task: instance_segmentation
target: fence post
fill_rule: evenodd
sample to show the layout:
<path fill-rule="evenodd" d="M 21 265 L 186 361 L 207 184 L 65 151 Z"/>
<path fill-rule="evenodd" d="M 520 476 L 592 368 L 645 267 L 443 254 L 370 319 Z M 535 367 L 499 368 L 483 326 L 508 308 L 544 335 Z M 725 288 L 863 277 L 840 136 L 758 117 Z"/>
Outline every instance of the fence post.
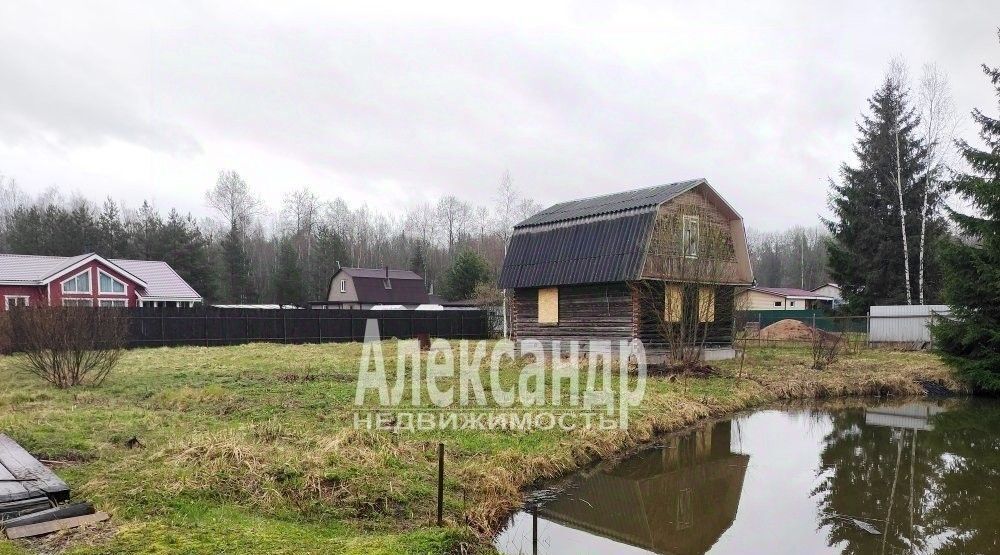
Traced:
<path fill-rule="evenodd" d="M 322 329 L 322 322 L 323 322 L 322 318 L 323 314 L 319 310 L 310 308 L 310 310 L 316 310 L 317 330 L 317 343 L 321 344 L 323 342 Z"/>
<path fill-rule="evenodd" d="M 279 310 L 281 314 L 282 334 L 283 342 L 287 344 L 287 334 L 286 317 L 285 310 L 282 306 Z"/>
<path fill-rule="evenodd" d="M 209 318 L 207 309 L 203 307 L 202 308 L 204 315 L 204 326 L 203 330 L 205 346 L 207 347 L 210 346 L 209 335 Z"/>
<path fill-rule="evenodd" d="M 444 485 L 444 444 L 439 442 L 438 449 L 438 485 L 437 520 L 437 526 L 440 527 L 443 525 L 443 507 Z"/>

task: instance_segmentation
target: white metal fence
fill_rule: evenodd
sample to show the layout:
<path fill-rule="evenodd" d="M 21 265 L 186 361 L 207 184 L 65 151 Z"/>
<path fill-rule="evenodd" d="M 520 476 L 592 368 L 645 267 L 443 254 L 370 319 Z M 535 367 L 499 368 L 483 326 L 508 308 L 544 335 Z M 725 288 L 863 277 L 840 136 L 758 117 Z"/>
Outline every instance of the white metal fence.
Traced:
<path fill-rule="evenodd" d="M 892 306 L 871 306 L 869 312 L 869 335 L 868 339 L 870 343 L 930 343 L 932 339 L 929 326 L 935 316 L 949 316 L 950 308 L 946 305 L 894 305 Z"/>

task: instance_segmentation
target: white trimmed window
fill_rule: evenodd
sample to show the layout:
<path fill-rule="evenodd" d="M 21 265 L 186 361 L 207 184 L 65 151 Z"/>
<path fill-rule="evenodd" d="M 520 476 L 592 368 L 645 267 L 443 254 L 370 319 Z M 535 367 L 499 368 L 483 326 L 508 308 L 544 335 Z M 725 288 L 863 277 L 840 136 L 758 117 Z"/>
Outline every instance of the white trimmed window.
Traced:
<path fill-rule="evenodd" d="M 340 282 L 340 292 L 342 293 L 346 293 L 346 279 L 342 279 Z"/>
<path fill-rule="evenodd" d="M 102 299 L 98 301 L 100 307 L 109 308 L 123 308 L 127 307 L 127 301 L 123 299 Z"/>
<path fill-rule="evenodd" d="M 13 295 L 9 296 L 5 296 L 5 306 L 7 310 L 19 306 L 29 306 L 29 296 L 22 296 Z"/>
<path fill-rule="evenodd" d="M 126 294 L 126 287 L 125 283 L 104 272 L 99 270 L 98 272 L 99 276 L 99 293 L 120 294 Z"/>
<path fill-rule="evenodd" d="M 88 269 L 66 280 L 62 281 L 62 291 L 65 293 L 91 293 L 90 276 L 90 270 Z"/>
<path fill-rule="evenodd" d="M 64 298 L 62 301 L 62 305 L 66 307 L 92 307 L 93 303 L 91 299 L 70 299 Z"/>

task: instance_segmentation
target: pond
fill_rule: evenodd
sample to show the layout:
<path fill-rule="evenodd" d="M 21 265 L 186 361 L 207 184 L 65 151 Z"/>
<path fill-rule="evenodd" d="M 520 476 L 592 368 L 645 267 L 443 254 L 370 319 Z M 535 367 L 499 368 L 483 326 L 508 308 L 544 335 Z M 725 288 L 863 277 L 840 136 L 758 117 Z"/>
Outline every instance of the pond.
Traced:
<path fill-rule="evenodd" d="M 516 514 L 494 542 L 503 554 L 681 554 L 1000 554 L 1000 400 L 950 399 L 934 401 L 918 400 L 889 403 L 859 401 L 759 411 L 716 422 L 675 435 L 616 464 L 601 465 L 533 495 L 526 509 Z"/>

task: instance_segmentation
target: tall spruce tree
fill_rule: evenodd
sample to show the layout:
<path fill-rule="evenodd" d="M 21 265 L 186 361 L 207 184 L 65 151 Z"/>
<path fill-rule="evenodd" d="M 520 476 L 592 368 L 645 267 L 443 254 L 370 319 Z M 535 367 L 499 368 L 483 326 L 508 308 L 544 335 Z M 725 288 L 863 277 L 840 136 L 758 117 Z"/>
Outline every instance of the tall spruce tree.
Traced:
<path fill-rule="evenodd" d="M 249 254 L 243 240 L 243 235 L 238 228 L 234 226 L 229 229 L 223 237 L 221 243 L 222 256 L 225 269 L 224 296 L 231 303 L 244 303 L 251 302 L 256 299 L 256 293 L 251 280 L 251 264 Z"/>
<path fill-rule="evenodd" d="M 96 252 L 107 258 L 117 258 L 125 256 L 127 251 L 128 239 L 125 227 L 122 221 L 121 211 L 111 197 L 107 197 L 97 221 L 99 236 Z"/>
<path fill-rule="evenodd" d="M 835 217 L 825 222 L 832 236 L 828 244 L 830 273 L 833 280 L 841 285 L 846 300 L 853 311 L 863 311 L 873 304 L 905 304 L 909 298 L 918 298 L 916 279 L 910 279 L 910 295 L 907 294 L 906 269 L 900 219 L 900 205 L 897 181 L 902 184 L 902 208 L 907 216 L 905 229 L 909 245 L 910 276 L 917 276 L 920 227 L 918 215 L 922 206 L 926 149 L 915 132 L 920 119 L 911 107 L 905 83 L 888 75 L 883 84 L 868 101 L 869 111 L 857 126 L 859 137 L 854 148 L 858 165 L 842 164 L 839 183 L 831 181 L 830 206 Z M 929 265 L 924 271 L 930 298 L 935 299 L 940 278 L 938 269 Z M 943 234 L 944 224 L 937 218 L 928 224 L 928 237 L 935 238 Z"/>
<path fill-rule="evenodd" d="M 482 256 L 471 250 L 465 250 L 455 258 L 445 277 L 446 295 L 451 300 L 469 299 L 474 296 L 477 286 L 490 280 L 490 270 L 488 262 Z"/>
<path fill-rule="evenodd" d="M 303 304 L 305 295 L 301 269 L 297 250 L 292 240 L 288 238 L 283 238 L 279 245 L 277 260 L 272 285 L 277 304 L 294 304 L 299 305 Z"/>
<path fill-rule="evenodd" d="M 952 307 L 951 317 L 940 320 L 933 328 L 936 344 L 946 360 L 957 369 L 958 375 L 977 389 L 995 393 L 1000 391 L 1000 120 L 974 109 L 971 116 L 981 129 L 979 134 L 986 146 L 983 150 L 963 141 L 958 142 L 959 149 L 970 169 L 969 173 L 958 176 L 952 184 L 954 191 L 972 205 L 979 214 L 973 215 L 948 210 L 962 234 L 962 239 L 943 242 L 939 250 L 944 272 L 943 300 Z M 1000 69 L 983 65 L 983 68 L 1000 98 Z"/>
<path fill-rule="evenodd" d="M 159 232 L 163 259 L 208 302 L 215 299 L 215 285 L 209 260 L 208 242 L 190 215 L 183 217 L 173 208 Z"/>
<path fill-rule="evenodd" d="M 337 268 L 338 263 L 345 266 L 350 266 L 349 254 L 346 245 L 338 232 L 329 225 L 320 225 L 317 229 L 315 250 L 309 278 L 310 286 L 310 300 L 325 300 L 329 292 L 330 281 Z"/>

